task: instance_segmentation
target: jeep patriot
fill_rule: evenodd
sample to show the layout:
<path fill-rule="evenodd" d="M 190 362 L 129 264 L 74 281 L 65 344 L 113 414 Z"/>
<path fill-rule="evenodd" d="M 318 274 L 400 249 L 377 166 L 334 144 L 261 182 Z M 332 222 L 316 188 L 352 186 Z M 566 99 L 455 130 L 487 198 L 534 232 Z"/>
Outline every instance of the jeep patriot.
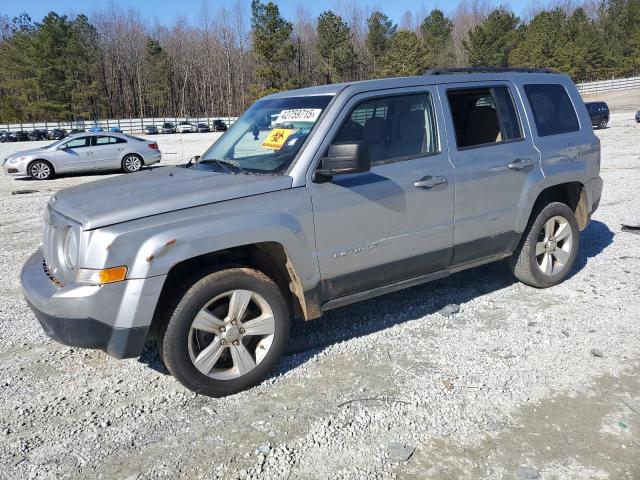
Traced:
<path fill-rule="evenodd" d="M 324 311 L 443 277 L 451 273 L 505 259 L 517 279 L 536 288 L 552 287 L 565 279 L 575 263 L 581 234 L 601 200 L 600 144 L 583 101 L 569 77 L 554 72 L 517 69 L 460 69 L 430 71 L 422 76 L 327 85 L 273 94 L 256 102 L 208 150 L 185 165 L 114 177 L 63 190 L 52 197 L 45 212 L 42 245 L 25 264 L 20 276 L 25 296 L 47 335 L 63 344 L 103 350 L 116 358 L 139 357 L 146 340 L 155 338 L 167 369 L 186 387 L 203 395 L 224 396 L 255 386 L 268 376 L 284 350 L 292 318 L 308 320 L 320 317 Z"/>

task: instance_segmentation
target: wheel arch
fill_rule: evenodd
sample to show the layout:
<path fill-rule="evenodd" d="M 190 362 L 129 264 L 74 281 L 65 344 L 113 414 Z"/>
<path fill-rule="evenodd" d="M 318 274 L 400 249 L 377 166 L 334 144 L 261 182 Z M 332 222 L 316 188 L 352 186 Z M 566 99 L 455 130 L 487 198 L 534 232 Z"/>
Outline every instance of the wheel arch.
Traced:
<path fill-rule="evenodd" d="M 283 295 L 294 318 L 309 320 L 320 316 L 319 308 L 314 303 L 306 300 L 302 284 L 284 247 L 280 242 L 268 241 L 233 247 L 185 259 L 172 266 L 167 275 L 150 326 L 149 335 L 153 336 L 159 332 L 179 299 L 188 289 L 198 273 L 207 270 L 213 271 L 230 266 L 238 266 L 255 269 L 265 274 L 277 284 Z"/>
<path fill-rule="evenodd" d="M 554 202 L 560 202 L 565 204 L 574 212 L 579 227 L 581 231 L 585 229 L 588 223 L 590 218 L 588 205 L 587 192 L 583 183 L 579 181 L 571 181 L 548 186 L 540 191 L 529 213 L 529 219 L 541 209 L 548 204 Z"/>
<path fill-rule="evenodd" d="M 56 173 L 56 167 L 52 161 L 47 159 L 41 158 L 37 158 L 28 162 L 26 169 L 26 172 L 28 176 L 31 167 L 34 163 L 39 161 L 47 163 L 50 167 L 52 171 L 51 176 L 55 175 Z"/>

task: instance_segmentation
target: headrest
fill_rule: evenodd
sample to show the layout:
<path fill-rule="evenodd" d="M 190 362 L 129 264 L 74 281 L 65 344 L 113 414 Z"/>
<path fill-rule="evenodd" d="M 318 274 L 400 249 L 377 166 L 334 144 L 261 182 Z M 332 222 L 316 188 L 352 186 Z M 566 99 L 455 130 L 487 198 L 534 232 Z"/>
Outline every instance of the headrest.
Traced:
<path fill-rule="evenodd" d="M 363 139 L 368 142 L 376 143 L 380 143 L 383 141 L 385 124 L 385 120 L 380 117 L 372 117 L 367 119 L 364 126 Z"/>

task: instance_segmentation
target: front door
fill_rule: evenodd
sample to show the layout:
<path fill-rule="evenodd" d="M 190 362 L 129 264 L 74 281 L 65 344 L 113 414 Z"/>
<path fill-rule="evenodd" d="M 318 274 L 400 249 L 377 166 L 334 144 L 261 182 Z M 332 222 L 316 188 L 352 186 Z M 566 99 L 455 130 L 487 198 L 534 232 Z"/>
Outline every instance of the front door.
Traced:
<path fill-rule="evenodd" d="M 372 92 L 355 96 L 345 107 L 325 146 L 340 142 L 366 141 L 369 145 L 371 157 L 371 172 L 335 176 L 332 181 L 325 183 L 308 183 L 313 205 L 318 260 L 323 283 L 325 301 L 414 278 L 447 268 L 450 262 L 453 230 L 453 168 L 446 153 L 444 131 L 438 128 L 443 120 L 435 89 L 423 87 L 407 92 Z"/>
<path fill-rule="evenodd" d="M 60 173 L 63 172 L 82 171 L 87 170 L 89 165 L 93 162 L 93 152 L 91 146 L 91 136 L 82 136 L 70 139 L 58 148 L 55 154 L 56 171 Z"/>

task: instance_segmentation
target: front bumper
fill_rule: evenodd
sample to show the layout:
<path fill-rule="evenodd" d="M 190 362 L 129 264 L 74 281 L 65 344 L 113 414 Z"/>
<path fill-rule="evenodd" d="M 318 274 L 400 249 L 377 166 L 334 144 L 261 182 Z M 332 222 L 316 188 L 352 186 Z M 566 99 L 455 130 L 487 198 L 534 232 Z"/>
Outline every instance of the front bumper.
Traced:
<path fill-rule="evenodd" d="M 66 345 L 85 348 L 100 349 L 117 358 L 138 357 L 142 351 L 165 277 L 161 276 L 144 279 L 131 279 L 120 282 L 98 286 L 72 284 L 61 287 L 48 277 L 44 267 L 44 257 L 41 249 L 38 249 L 25 264 L 21 273 L 21 282 L 25 298 L 48 336 L 57 341 Z"/>
<path fill-rule="evenodd" d="M 19 162 L 14 164 L 4 163 L 3 168 L 5 174 L 13 176 L 27 176 L 27 162 Z"/>

